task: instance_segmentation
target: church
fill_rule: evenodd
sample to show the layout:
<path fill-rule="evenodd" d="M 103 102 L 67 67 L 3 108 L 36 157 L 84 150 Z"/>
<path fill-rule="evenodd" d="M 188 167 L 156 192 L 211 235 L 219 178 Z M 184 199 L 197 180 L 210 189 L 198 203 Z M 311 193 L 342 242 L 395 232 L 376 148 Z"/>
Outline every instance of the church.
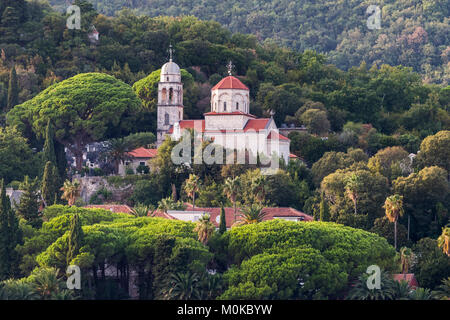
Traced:
<path fill-rule="evenodd" d="M 250 113 L 250 106 L 249 89 L 237 78 L 231 74 L 231 62 L 228 67 L 228 75 L 215 85 L 211 90 L 211 111 L 204 114 L 204 120 L 183 120 L 183 85 L 181 79 L 180 67 L 174 62 L 171 53 L 169 62 L 163 65 L 158 86 L 157 125 L 157 142 L 158 148 L 168 135 L 175 140 L 179 140 L 183 133 L 183 129 L 194 129 L 197 134 L 201 134 L 204 140 L 212 140 L 215 144 L 231 150 L 247 151 L 255 156 L 258 154 L 270 157 L 275 155 L 288 163 L 290 155 L 290 139 L 280 134 L 273 118 L 258 118 Z"/>

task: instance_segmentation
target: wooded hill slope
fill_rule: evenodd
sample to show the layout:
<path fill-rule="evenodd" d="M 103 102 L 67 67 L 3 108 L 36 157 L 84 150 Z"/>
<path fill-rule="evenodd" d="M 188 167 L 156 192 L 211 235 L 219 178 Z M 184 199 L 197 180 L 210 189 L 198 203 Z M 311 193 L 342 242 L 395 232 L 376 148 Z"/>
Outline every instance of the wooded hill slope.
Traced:
<path fill-rule="evenodd" d="M 363 60 L 370 65 L 374 63 L 407 66 L 420 73 L 426 81 L 448 84 L 450 80 L 450 29 L 449 25 L 450 2 L 446 0 L 381 0 L 376 2 L 365 0 L 304 0 L 300 1 L 278 0 L 259 1 L 255 0 L 124 0 L 89 0 L 101 14 L 114 15 L 116 11 L 126 8 L 135 9 L 136 13 L 153 16 L 170 16 L 193 15 L 203 20 L 215 20 L 233 32 L 250 33 L 265 41 L 270 41 L 302 51 L 308 49 L 327 54 L 330 62 L 343 69 L 359 65 Z M 381 30 L 369 30 L 366 23 L 369 16 L 366 12 L 368 5 L 379 4 L 381 11 Z M 63 9 L 62 0 L 49 0 L 59 9 Z"/>

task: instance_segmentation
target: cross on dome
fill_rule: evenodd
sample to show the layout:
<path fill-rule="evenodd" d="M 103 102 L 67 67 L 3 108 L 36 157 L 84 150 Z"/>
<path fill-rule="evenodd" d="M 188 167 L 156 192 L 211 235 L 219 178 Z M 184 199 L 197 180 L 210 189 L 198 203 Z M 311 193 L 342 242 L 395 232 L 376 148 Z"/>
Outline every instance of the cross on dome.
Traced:
<path fill-rule="evenodd" d="M 228 64 L 227 63 L 228 75 L 232 76 L 230 75 L 232 75 L 232 70 L 234 66 L 231 60 L 230 60 Z"/>

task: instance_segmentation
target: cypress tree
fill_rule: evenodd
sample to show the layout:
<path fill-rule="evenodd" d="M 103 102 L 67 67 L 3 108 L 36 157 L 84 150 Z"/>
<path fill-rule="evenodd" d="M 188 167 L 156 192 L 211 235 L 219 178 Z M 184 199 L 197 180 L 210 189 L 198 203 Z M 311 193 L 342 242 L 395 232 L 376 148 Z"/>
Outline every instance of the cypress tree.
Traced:
<path fill-rule="evenodd" d="M 320 221 L 329 221 L 330 219 L 330 213 L 327 201 L 324 199 L 324 195 L 322 193 L 321 197 L 320 208 Z"/>
<path fill-rule="evenodd" d="M 42 180 L 41 193 L 43 201 L 45 206 L 49 206 L 54 203 L 55 197 L 57 198 L 59 187 L 59 180 L 58 171 L 51 161 L 47 161 L 45 166 Z"/>
<path fill-rule="evenodd" d="M 43 151 L 43 163 L 46 164 L 49 160 L 53 165 L 57 166 L 54 144 L 54 140 L 53 127 L 50 121 L 50 119 L 47 124 L 46 131 L 46 136 Z"/>
<path fill-rule="evenodd" d="M 66 156 L 65 149 L 64 145 L 55 140 L 54 141 L 54 147 L 56 158 L 56 165 L 58 172 L 58 176 L 60 179 L 58 187 L 62 187 L 63 181 L 67 180 L 67 161 Z"/>
<path fill-rule="evenodd" d="M 72 260 L 78 255 L 80 249 L 83 245 L 84 236 L 80 219 L 78 214 L 74 214 L 71 219 L 68 242 L 67 263 L 68 266 Z"/>
<path fill-rule="evenodd" d="M 3 178 L 0 182 L 0 280 L 8 279 L 17 275 L 17 272 L 20 258 L 18 253 L 15 249 L 17 245 L 22 243 L 22 234 L 19 225 L 19 221 L 14 211 L 12 210 L 9 197 L 6 194 L 6 189 Z"/>
<path fill-rule="evenodd" d="M 15 66 L 13 66 L 10 72 L 9 79 L 8 93 L 7 104 L 7 110 L 9 110 L 18 104 L 19 99 L 19 92 L 17 76 L 15 68 Z"/>
<path fill-rule="evenodd" d="M 38 179 L 36 178 L 30 181 L 29 177 L 25 176 L 24 182 L 22 183 L 21 188 L 24 192 L 20 198 L 20 202 L 17 209 L 17 215 L 21 217 L 31 224 L 32 226 L 37 228 L 41 226 L 42 221 L 39 215 L 39 202 L 40 198 L 38 192 L 39 187 L 38 184 Z"/>
<path fill-rule="evenodd" d="M 222 234 L 227 231 L 226 224 L 226 220 L 225 211 L 222 205 L 221 210 L 220 220 L 219 229 L 219 233 Z"/>

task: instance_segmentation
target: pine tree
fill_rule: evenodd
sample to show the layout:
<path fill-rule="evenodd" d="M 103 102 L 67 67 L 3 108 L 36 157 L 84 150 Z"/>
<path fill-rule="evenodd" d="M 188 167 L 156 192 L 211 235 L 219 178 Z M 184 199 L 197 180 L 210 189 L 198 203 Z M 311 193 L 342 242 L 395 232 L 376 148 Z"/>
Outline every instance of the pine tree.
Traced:
<path fill-rule="evenodd" d="M 80 248 L 83 246 L 84 234 L 83 235 L 82 225 L 78 214 L 72 215 L 69 234 L 68 245 L 67 261 L 67 265 L 71 264 L 70 263 L 79 253 Z"/>
<path fill-rule="evenodd" d="M 50 121 L 50 119 L 47 124 L 46 133 L 46 137 L 43 150 L 43 163 L 45 164 L 49 161 L 54 165 L 56 166 L 56 158 L 54 146 L 54 140 L 53 127 Z"/>
<path fill-rule="evenodd" d="M 6 194 L 6 188 L 4 185 L 4 180 L 0 180 L 0 185 L 0 280 L 8 279 L 17 275 L 17 272 L 20 258 L 18 253 L 15 249 L 17 245 L 22 243 L 22 234 L 19 225 L 19 221 L 14 211 L 12 210 L 9 197 Z"/>
<path fill-rule="evenodd" d="M 226 220 L 225 211 L 222 205 L 221 210 L 220 220 L 219 229 L 219 233 L 221 234 L 225 233 L 227 229 L 226 226 Z"/>
<path fill-rule="evenodd" d="M 330 212 L 327 201 L 324 199 L 324 195 L 322 193 L 321 197 L 320 208 L 320 221 L 330 221 Z"/>
<path fill-rule="evenodd" d="M 41 193 L 43 201 L 45 206 L 49 206 L 54 203 L 55 199 L 57 196 L 59 188 L 59 182 L 60 180 L 58 175 L 58 171 L 51 161 L 47 161 L 44 171 L 42 180 Z"/>
<path fill-rule="evenodd" d="M 22 183 L 21 188 L 24 192 L 20 198 L 20 202 L 17 209 L 17 215 L 21 217 L 30 223 L 33 227 L 38 228 L 41 226 L 42 221 L 39 214 L 39 207 L 40 197 L 38 193 L 39 185 L 38 179 L 30 180 L 28 176 L 25 176 L 24 182 Z"/>
<path fill-rule="evenodd" d="M 17 76 L 15 68 L 15 66 L 13 66 L 10 72 L 9 79 L 8 93 L 7 104 L 7 110 L 11 110 L 14 106 L 18 104 L 19 99 L 19 92 Z"/>

